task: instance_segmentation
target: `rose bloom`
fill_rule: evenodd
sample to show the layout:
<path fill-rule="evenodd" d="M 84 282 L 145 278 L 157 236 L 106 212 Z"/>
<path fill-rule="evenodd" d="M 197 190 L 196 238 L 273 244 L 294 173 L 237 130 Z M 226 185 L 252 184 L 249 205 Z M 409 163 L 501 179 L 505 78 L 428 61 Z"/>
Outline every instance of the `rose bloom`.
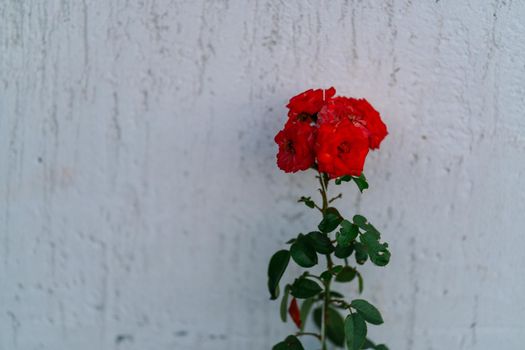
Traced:
<path fill-rule="evenodd" d="M 335 88 L 332 87 L 326 90 L 320 89 L 311 89 L 301 93 L 291 98 L 287 106 L 289 109 L 288 115 L 289 119 L 288 123 L 308 121 L 309 122 L 313 121 L 312 116 L 316 114 L 321 110 L 325 103 L 335 95 Z"/>
<path fill-rule="evenodd" d="M 369 150 L 369 138 L 365 129 L 359 126 L 357 126 L 348 119 L 344 119 L 337 123 L 327 123 L 321 124 L 317 132 L 316 149 L 315 148 L 319 171 L 326 173 L 332 178 L 340 177 L 345 175 L 360 176 L 362 172 L 365 160 Z"/>
<path fill-rule="evenodd" d="M 355 125 L 362 128 L 366 131 L 368 136 L 370 149 L 375 149 L 379 148 L 381 141 L 385 138 L 388 133 L 386 125 L 382 121 L 380 115 L 370 104 L 366 99 L 358 99 L 343 97 L 335 97 L 327 102 L 318 114 L 318 123 L 323 124 L 327 123 L 334 124 L 344 120 L 349 120 Z"/>
<path fill-rule="evenodd" d="M 288 173 L 291 172 L 296 172 L 300 170 L 306 170 L 314 164 L 314 146 L 315 128 L 309 124 L 305 123 L 297 123 L 295 124 L 287 124 L 284 129 L 279 132 L 275 137 L 275 142 L 279 145 L 279 150 L 277 156 L 277 163 L 278 167 Z"/>

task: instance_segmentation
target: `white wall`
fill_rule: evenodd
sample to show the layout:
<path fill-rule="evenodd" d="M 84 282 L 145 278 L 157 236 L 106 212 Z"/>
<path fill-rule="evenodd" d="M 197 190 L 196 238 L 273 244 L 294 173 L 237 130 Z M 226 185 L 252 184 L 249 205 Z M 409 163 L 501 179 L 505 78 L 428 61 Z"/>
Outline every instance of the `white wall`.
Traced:
<path fill-rule="evenodd" d="M 266 273 L 268 257 L 290 237 L 314 227 L 318 219 L 295 201 L 299 196 L 316 194 L 313 173 L 287 175 L 276 169 L 273 136 L 284 123 L 287 98 L 307 88 L 335 86 L 341 94 L 367 97 L 382 113 L 391 133 L 380 150 L 369 157 L 365 170 L 372 188 L 361 197 L 348 185 L 342 208 L 347 215 L 359 212 L 369 217 L 383 232 L 393 251 L 392 263 L 386 269 L 366 268 L 365 295 L 382 309 L 387 324 L 372 330 L 374 339 L 387 342 L 393 349 L 523 349 L 525 338 L 525 242 L 525 1 L 510 1 L 184 1 L 154 0 L 135 1 L 3 0 L 0 9 L 0 349 L 92 350 L 96 349 L 179 350 L 268 349 L 294 328 L 278 321 L 278 303 L 267 300 Z"/>

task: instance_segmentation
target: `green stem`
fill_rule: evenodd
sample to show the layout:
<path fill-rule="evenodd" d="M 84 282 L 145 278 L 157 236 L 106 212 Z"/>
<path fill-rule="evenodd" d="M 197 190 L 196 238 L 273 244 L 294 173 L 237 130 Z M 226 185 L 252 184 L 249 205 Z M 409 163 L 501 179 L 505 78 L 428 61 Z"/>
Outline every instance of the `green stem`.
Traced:
<path fill-rule="evenodd" d="M 327 328 L 328 309 L 330 302 L 330 287 L 331 279 L 327 279 L 329 280 L 324 281 L 324 298 L 322 310 L 321 335 L 321 349 L 326 350 L 326 338 Z M 329 180 L 325 181 L 324 175 L 319 171 L 319 179 L 321 187 L 320 191 L 322 198 L 322 207 L 321 211 L 323 216 L 324 216 L 328 207 L 329 202 L 327 198 L 327 189 Z M 327 268 L 330 269 L 333 267 L 333 263 L 330 254 L 326 254 L 327 262 Z"/>

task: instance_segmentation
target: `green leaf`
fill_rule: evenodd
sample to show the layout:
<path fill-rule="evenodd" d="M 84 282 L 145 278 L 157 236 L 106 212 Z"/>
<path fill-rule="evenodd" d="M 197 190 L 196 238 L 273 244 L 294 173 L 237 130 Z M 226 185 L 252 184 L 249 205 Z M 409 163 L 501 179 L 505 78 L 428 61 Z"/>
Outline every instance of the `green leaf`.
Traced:
<path fill-rule="evenodd" d="M 375 236 L 379 239 L 380 237 L 380 232 L 370 223 L 366 223 L 368 224 L 364 225 L 364 230 L 369 233 L 374 235 Z"/>
<path fill-rule="evenodd" d="M 375 345 L 370 339 L 366 338 L 364 343 L 362 347 L 362 349 L 375 349 L 376 346 Z"/>
<path fill-rule="evenodd" d="M 368 254 L 366 248 L 363 244 L 358 242 L 354 242 L 353 246 L 355 250 L 355 258 L 357 263 L 361 265 L 365 263 L 368 258 Z"/>
<path fill-rule="evenodd" d="M 357 272 L 358 282 L 358 290 L 360 294 L 363 292 L 364 284 L 362 276 L 359 272 Z"/>
<path fill-rule="evenodd" d="M 349 314 L 345 320 L 344 327 L 346 339 L 347 346 L 349 350 L 360 350 L 365 342 L 367 331 L 367 327 L 365 322 L 363 318 L 358 314 Z"/>
<path fill-rule="evenodd" d="M 391 255 L 388 249 L 388 243 L 379 243 L 379 237 L 373 232 L 369 232 L 367 231 L 360 236 L 360 240 L 366 247 L 369 256 L 371 260 L 375 265 L 380 266 L 384 266 L 388 264 Z"/>
<path fill-rule="evenodd" d="M 333 291 L 333 290 L 329 292 L 330 297 L 332 298 L 336 298 L 343 299 L 344 297 L 344 295 L 336 291 Z"/>
<path fill-rule="evenodd" d="M 344 267 L 343 265 L 337 265 L 333 267 L 332 268 L 330 271 L 333 275 L 336 275 L 342 271 Z"/>
<path fill-rule="evenodd" d="M 344 322 L 343 318 L 336 309 L 332 308 L 328 308 L 327 311 L 326 325 L 327 337 L 331 342 L 340 347 L 344 345 L 344 340 L 345 336 L 344 329 Z M 314 321 L 318 328 L 321 329 L 322 312 L 322 308 L 321 307 L 314 309 Z"/>
<path fill-rule="evenodd" d="M 291 294 L 295 297 L 301 299 L 306 299 L 314 296 L 320 293 L 322 289 L 319 284 L 312 280 L 304 277 L 301 277 L 296 279 L 291 287 Z"/>
<path fill-rule="evenodd" d="M 360 215 L 354 215 L 353 219 L 353 223 L 360 227 L 364 229 L 366 228 L 367 220 L 364 216 Z"/>
<path fill-rule="evenodd" d="M 331 232 L 337 228 L 343 219 L 337 210 L 337 209 L 331 207 L 327 209 L 321 222 L 318 226 L 319 230 L 324 233 L 328 233 Z"/>
<path fill-rule="evenodd" d="M 318 253 L 323 254 L 331 254 L 334 250 L 334 248 L 328 236 L 327 235 L 317 231 L 314 231 L 307 234 L 308 239 L 309 239 L 311 244 Z"/>
<path fill-rule="evenodd" d="M 332 274 L 328 271 L 324 271 L 319 277 L 325 281 L 326 282 L 330 281 L 332 277 Z"/>
<path fill-rule="evenodd" d="M 290 250 L 290 254 L 293 259 L 299 266 L 308 268 L 313 266 L 317 264 L 318 260 L 316 252 L 313 246 L 311 245 L 310 240 L 306 239 L 304 235 L 300 234 L 296 241 L 291 245 Z"/>
<path fill-rule="evenodd" d="M 272 349 L 273 350 L 304 350 L 303 346 L 299 340 L 296 336 L 290 335 L 283 341 L 275 345 Z"/>
<path fill-rule="evenodd" d="M 375 325 L 379 325 L 384 322 L 382 317 L 378 309 L 374 306 L 365 300 L 361 299 L 356 299 L 351 302 L 351 307 L 358 311 L 359 314 L 369 323 Z"/>
<path fill-rule="evenodd" d="M 338 185 L 339 185 L 343 182 L 348 182 L 352 180 L 352 176 L 348 175 L 346 175 L 341 177 L 340 177 L 335 180 L 335 184 Z"/>
<path fill-rule="evenodd" d="M 312 199 L 311 201 L 311 197 L 306 197 L 302 196 L 298 201 L 299 202 L 304 202 L 305 205 L 310 208 L 314 208 L 315 207 L 315 203 Z"/>
<path fill-rule="evenodd" d="M 287 321 L 287 314 L 288 302 L 288 298 L 290 290 L 290 285 L 286 285 L 283 296 L 281 301 L 280 308 L 280 316 L 282 321 L 285 322 Z"/>
<path fill-rule="evenodd" d="M 334 252 L 335 256 L 341 259 L 347 258 L 348 257 L 353 253 L 354 249 L 353 244 L 352 245 L 346 246 L 337 245 Z"/>
<path fill-rule="evenodd" d="M 301 327 L 301 331 L 305 330 L 304 329 L 311 309 L 316 300 L 315 298 L 309 298 L 305 300 L 304 301 L 301 306 L 300 311 Z"/>
<path fill-rule="evenodd" d="M 353 177 L 354 182 L 355 182 L 359 189 L 361 193 L 366 189 L 370 187 L 369 186 L 368 184 L 365 176 L 364 173 L 360 173 L 362 174 L 358 177 Z"/>
<path fill-rule="evenodd" d="M 359 232 L 359 229 L 357 225 L 353 224 L 346 220 L 344 220 L 340 223 L 341 227 L 340 231 L 336 234 L 336 239 L 339 246 L 345 247 L 349 246 L 351 243 L 357 236 Z"/>
<path fill-rule="evenodd" d="M 349 282 L 353 280 L 355 278 L 356 274 L 356 270 L 353 268 L 349 266 L 345 266 L 342 270 L 336 277 L 336 281 L 339 282 Z"/>
<path fill-rule="evenodd" d="M 279 294 L 279 283 L 281 278 L 284 273 L 289 262 L 290 256 L 289 251 L 285 250 L 280 250 L 273 255 L 270 260 L 268 270 L 268 287 L 272 300 L 277 299 Z"/>

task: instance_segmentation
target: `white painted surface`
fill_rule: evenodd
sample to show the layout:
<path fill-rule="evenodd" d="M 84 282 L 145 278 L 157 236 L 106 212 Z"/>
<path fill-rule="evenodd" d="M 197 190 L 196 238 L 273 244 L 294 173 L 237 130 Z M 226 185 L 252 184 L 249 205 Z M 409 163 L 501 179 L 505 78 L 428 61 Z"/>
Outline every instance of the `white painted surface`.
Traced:
<path fill-rule="evenodd" d="M 372 330 L 375 340 L 388 342 L 392 349 L 523 349 L 525 341 L 525 240 L 525 1 L 172 1 L 2 0 L 0 6 L 0 349 L 91 350 L 95 349 L 178 350 L 267 349 L 293 328 L 278 321 L 278 303 L 269 302 L 266 289 L 266 266 L 269 256 L 294 234 L 311 229 L 318 221 L 294 201 L 301 195 L 315 194 L 313 174 L 286 175 L 275 168 L 273 136 L 284 122 L 286 98 L 306 88 L 336 86 L 340 93 L 367 98 L 382 112 L 391 132 L 379 151 L 370 156 L 365 169 L 372 188 L 361 197 L 352 186 L 345 189 L 345 214 L 364 213 L 382 230 L 394 253 L 388 269 L 367 268 L 365 296 L 381 306 L 387 324 Z"/>

